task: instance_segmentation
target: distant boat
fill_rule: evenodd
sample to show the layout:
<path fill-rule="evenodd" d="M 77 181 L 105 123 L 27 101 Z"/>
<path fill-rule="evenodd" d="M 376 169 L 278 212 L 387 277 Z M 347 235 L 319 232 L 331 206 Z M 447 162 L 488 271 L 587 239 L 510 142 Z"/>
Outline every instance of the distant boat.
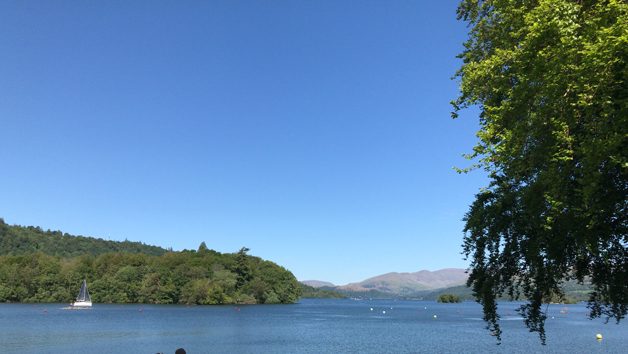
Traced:
<path fill-rule="evenodd" d="M 73 306 L 77 307 L 86 306 L 92 306 L 92 304 L 90 296 L 86 285 L 86 281 L 84 280 L 78 295 L 77 299 L 73 305 Z"/>

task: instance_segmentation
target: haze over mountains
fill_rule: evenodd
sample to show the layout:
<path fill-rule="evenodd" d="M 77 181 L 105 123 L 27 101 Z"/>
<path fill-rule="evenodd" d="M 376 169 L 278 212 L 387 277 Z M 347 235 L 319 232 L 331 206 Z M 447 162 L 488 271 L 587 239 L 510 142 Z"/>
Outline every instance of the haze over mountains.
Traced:
<path fill-rule="evenodd" d="M 308 280 L 304 281 L 301 281 L 301 283 L 317 288 L 320 287 L 329 286 L 327 287 L 332 287 L 336 286 L 332 283 L 324 281 L 312 280 Z"/>
<path fill-rule="evenodd" d="M 431 272 L 426 270 L 410 273 L 401 273 L 393 272 L 369 278 L 361 282 L 353 283 L 341 286 L 334 286 L 328 282 L 314 280 L 304 281 L 305 284 L 315 287 L 333 287 L 335 291 L 346 292 L 366 292 L 374 290 L 401 296 L 433 291 L 439 289 L 462 285 L 466 282 L 468 276 L 465 269 L 451 268 Z"/>

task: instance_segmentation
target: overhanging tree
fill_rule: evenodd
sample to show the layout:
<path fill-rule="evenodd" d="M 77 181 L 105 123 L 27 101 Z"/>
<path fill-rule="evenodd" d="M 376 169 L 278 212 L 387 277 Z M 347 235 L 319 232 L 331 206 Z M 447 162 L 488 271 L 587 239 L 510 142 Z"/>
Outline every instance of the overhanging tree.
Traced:
<path fill-rule="evenodd" d="M 465 217 L 464 255 L 471 260 L 468 284 L 484 308 L 484 318 L 489 329 L 501 340 L 496 298 L 505 293 L 515 298 L 525 297 L 529 301 L 519 309 L 530 331 L 537 332 L 545 344 L 544 322 L 546 317 L 542 304 L 554 295 L 563 296 L 560 285 L 566 280 L 590 281 L 594 289 L 590 297 L 591 318 L 602 317 L 619 321 L 627 315 L 628 306 L 628 118 L 628 0 L 588 1 L 547 0 L 543 1 L 463 0 L 458 9 L 458 16 L 469 23 L 470 33 L 462 55 L 463 65 L 456 75 L 461 84 L 461 94 L 453 103 L 455 119 L 462 108 L 477 105 L 480 109 L 479 143 L 467 157 L 479 161 L 460 173 L 483 167 L 489 173 L 490 185 L 478 194 Z"/>

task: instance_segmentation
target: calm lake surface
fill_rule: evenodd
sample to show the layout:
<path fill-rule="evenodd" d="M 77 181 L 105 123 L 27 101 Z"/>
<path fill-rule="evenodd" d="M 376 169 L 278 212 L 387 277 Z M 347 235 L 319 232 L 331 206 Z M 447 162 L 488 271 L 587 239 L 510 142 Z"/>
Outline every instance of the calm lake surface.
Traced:
<path fill-rule="evenodd" d="M 172 353 L 181 346 L 190 354 L 199 353 L 526 353 L 628 353 L 628 323 L 604 324 L 602 320 L 589 321 L 585 305 L 550 305 L 547 326 L 547 347 L 541 345 L 537 335 L 528 332 L 522 320 L 514 310 L 520 303 L 505 302 L 500 304 L 501 324 L 504 331 L 503 344 L 497 347 L 495 337 L 490 336 L 481 319 L 480 306 L 472 301 L 459 304 L 439 304 L 434 301 L 303 299 L 295 305 L 268 305 L 238 306 L 239 311 L 233 306 L 135 305 L 95 304 L 93 308 L 84 310 L 62 310 L 67 304 L 0 304 L 0 353 Z M 604 336 L 600 342 L 594 337 L 599 333 Z M 559 313 L 567 306 L 569 313 Z"/>

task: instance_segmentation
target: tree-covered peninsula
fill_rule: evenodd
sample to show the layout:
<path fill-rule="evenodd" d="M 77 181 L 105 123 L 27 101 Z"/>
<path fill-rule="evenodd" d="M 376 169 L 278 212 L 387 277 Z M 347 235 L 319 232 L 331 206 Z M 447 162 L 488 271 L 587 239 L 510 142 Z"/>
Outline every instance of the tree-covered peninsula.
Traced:
<path fill-rule="evenodd" d="M 149 256 L 143 253 L 106 253 L 95 256 L 85 250 L 98 249 L 87 242 L 100 243 L 97 239 L 83 238 L 83 254 L 71 258 L 39 252 L 11 256 L 4 247 L 0 256 L 0 302 L 72 302 L 78 293 L 82 280 L 86 278 L 92 302 L 117 303 L 192 304 L 252 304 L 293 303 L 301 297 L 302 291 L 300 284 L 292 273 L 279 265 L 247 254 L 248 248 L 243 248 L 237 253 L 221 253 L 208 249 L 175 252 L 171 251 L 159 256 Z M 36 231 L 27 235 L 28 242 L 43 242 L 49 233 Z M 8 244 L 6 236 L 14 227 L 1 223 L 0 245 Z M 24 241 L 21 248 L 37 250 L 39 246 L 32 246 Z M 71 245 L 73 236 L 65 234 L 66 242 Z M 18 230 L 38 230 L 29 227 Z"/>

